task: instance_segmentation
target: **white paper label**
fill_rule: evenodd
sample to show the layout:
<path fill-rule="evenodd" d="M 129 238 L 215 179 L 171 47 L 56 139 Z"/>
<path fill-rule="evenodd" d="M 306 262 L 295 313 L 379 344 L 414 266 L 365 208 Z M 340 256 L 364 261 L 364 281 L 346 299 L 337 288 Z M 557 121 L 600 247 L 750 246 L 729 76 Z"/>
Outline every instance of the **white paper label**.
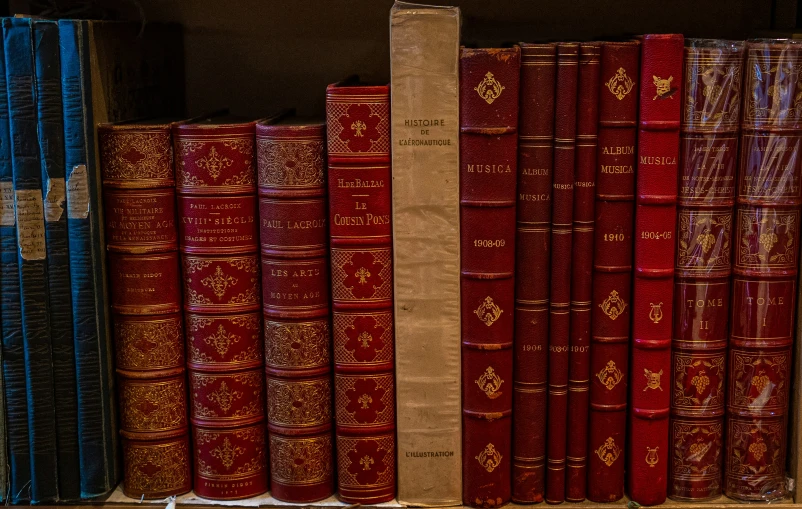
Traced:
<path fill-rule="evenodd" d="M 89 212 L 89 190 L 87 174 L 87 170 L 85 165 L 77 165 L 73 167 L 68 179 L 66 188 L 67 194 L 68 217 L 71 219 L 84 219 L 88 218 Z"/>
<path fill-rule="evenodd" d="M 0 182 L 0 226 L 15 226 L 14 207 L 14 199 L 13 182 Z"/>
<path fill-rule="evenodd" d="M 50 178 L 47 182 L 47 189 L 45 201 L 45 218 L 47 222 L 57 222 L 61 219 L 64 209 L 64 205 L 66 198 L 66 188 L 65 179 L 61 178 Z"/>
<path fill-rule="evenodd" d="M 41 192 L 37 190 L 17 190 L 15 194 L 16 198 L 17 239 L 20 255 L 23 260 L 44 260 L 46 256 L 46 248 L 44 218 L 44 207 Z"/>

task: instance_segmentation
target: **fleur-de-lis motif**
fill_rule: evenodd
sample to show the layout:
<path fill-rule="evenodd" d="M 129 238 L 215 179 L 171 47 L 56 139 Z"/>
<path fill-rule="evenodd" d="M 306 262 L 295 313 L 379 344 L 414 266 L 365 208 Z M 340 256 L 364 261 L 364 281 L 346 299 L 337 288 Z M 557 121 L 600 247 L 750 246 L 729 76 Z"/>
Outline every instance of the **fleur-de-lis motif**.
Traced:
<path fill-rule="evenodd" d="M 225 329 L 221 323 L 216 332 L 204 339 L 205 343 L 213 347 L 219 355 L 224 356 L 228 351 L 231 345 L 239 341 L 239 336 L 233 334 L 229 334 Z"/>
<path fill-rule="evenodd" d="M 495 448 L 495 447 L 492 443 L 488 443 L 483 451 L 478 455 L 475 458 L 489 474 L 499 465 L 503 457 Z"/>
<path fill-rule="evenodd" d="M 710 379 L 706 374 L 705 370 L 701 370 L 691 379 L 691 383 L 696 389 L 697 395 L 702 393 L 710 383 Z"/>
<path fill-rule="evenodd" d="M 762 438 L 758 437 L 756 442 L 753 442 L 748 448 L 749 451 L 754 457 L 757 461 L 760 461 L 767 450 L 767 447 Z"/>
<path fill-rule="evenodd" d="M 649 448 L 647 445 L 647 454 L 645 460 L 648 465 L 652 468 L 659 462 L 659 458 L 657 453 L 659 448 L 657 445 L 655 448 Z"/>
<path fill-rule="evenodd" d="M 222 445 L 215 448 L 210 452 L 211 456 L 220 460 L 223 465 L 226 469 L 230 469 L 233 464 L 234 464 L 236 457 L 244 453 L 245 449 L 239 446 L 233 446 L 227 436 Z"/>
<path fill-rule="evenodd" d="M 662 392 L 661 383 L 661 376 L 663 372 L 662 368 L 659 372 L 653 372 L 647 369 L 644 369 L 644 375 L 647 380 L 646 386 L 644 388 L 644 392 L 648 389 L 660 389 Z"/>
<path fill-rule="evenodd" d="M 367 280 L 371 275 L 371 273 L 364 267 L 360 267 L 354 274 L 358 279 L 359 284 L 367 284 Z"/>
<path fill-rule="evenodd" d="M 238 280 L 232 276 L 224 274 L 221 267 L 218 265 L 213 275 L 208 276 L 202 279 L 201 282 L 204 287 L 211 288 L 216 296 L 220 299 L 224 296 L 228 287 L 237 284 Z"/>
<path fill-rule="evenodd" d="M 477 309 L 474 312 L 481 321 L 489 327 L 495 323 L 504 311 L 497 305 L 496 305 L 491 297 L 487 296 Z"/>
<path fill-rule="evenodd" d="M 479 96 L 489 104 L 492 104 L 501 94 L 505 87 L 494 78 L 493 72 L 487 72 L 483 79 L 474 89 L 479 95 Z"/>
<path fill-rule="evenodd" d="M 605 367 L 596 375 L 600 381 L 608 390 L 612 390 L 623 378 L 623 373 L 617 367 L 613 360 L 609 360 Z"/>
<path fill-rule="evenodd" d="M 364 471 L 368 471 L 371 470 L 371 465 L 375 464 L 374 459 L 367 455 L 366 455 L 362 458 L 361 458 L 359 463 L 362 465 Z"/>
<path fill-rule="evenodd" d="M 197 167 L 207 171 L 211 177 L 215 180 L 219 177 L 223 169 L 229 167 L 233 164 L 233 160 L 224 156 L 221 156 L 217 151 L 214 145 L 212 145 L 208 154 L 204 157 L 197 160 L 196 163 Z"/>
<path fill-rule="evenodd" d="M 502 383 L 504 382 L 502 378 L 497 375 L 492 367 L 488 366 L 485 371 L 475 382 L 479 387 L 490 399 L 494 399 L 501 395 L 499 391 Z"/>
<path fill-rule="evenodd" d="M 634 86 L 634 82 L 626 73 L 625 69 L 621 66 L 616 72 L 605 84 L 607 88 L 618 100 L 622 100 L 630 93 Z"/>
<path fill-rule="evenodd" d="M 361 404 L 361 408 L 366 409 L 368 409 L 370 405 L 373 401 L 371 396 L 367 394 L 363 394 L 358 398 L 357 402 Z"/>
<path fill-rule="evenodd" d="M 617 459 L 621 453 L 621 449 L 616 445 L 614 440 L 612 437 L 608 437 L 602 445 L 595 451 L 600 460 L 606 464 L 609 468 Z"/>
<path fill-rule="evenodd" d="M 621 298 L 616 290 L 612 290 L 608 296 L 599 306 L 606 315 L 612 320 L 617 319 L 624 311 L 627 305 L 627 303 Z"/>
<path fill-rule="evenodd" d="M 365 123 L 361 120 L 357 120 L 351 124 L 351 128 L 354 132 L 354 136 L 357 137 L 364 137 L 363 132 L 367 127 Z"/>
<path fill-rule="evenodd" d="M 358 336 L 358 340 L 361 344 L 362 348 L 369 348 L 370 344 L 373 340 L 373 336 L 366 331 L 364 331 Z"/>

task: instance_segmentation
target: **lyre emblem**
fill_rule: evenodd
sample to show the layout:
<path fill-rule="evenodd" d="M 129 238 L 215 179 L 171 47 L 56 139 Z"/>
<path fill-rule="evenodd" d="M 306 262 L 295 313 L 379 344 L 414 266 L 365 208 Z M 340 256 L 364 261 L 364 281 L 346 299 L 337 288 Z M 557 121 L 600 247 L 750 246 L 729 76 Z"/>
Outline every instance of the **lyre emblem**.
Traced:
<path fill-rule="evenodd" d="M 600 460 L 609 467 L 613 464 L 620 455 L 621 450 L 615 443 L 613 437 L 608 437 L 605 442 L 595 451 Z"/>
<path fill-rule="evenodd" d="M 616 290 L 612 290 L 609 295 L 599 306 L 606 315 L 612 320 L 614 320 L 620 316 L 624 311 L 627 305 L 628 304 L 622 300 Z"/>
<path fill-rule="evenodd" d="M 499 391 L 501 385 L 504 381 L 497 375 L 492 367 L 488 366 L 485 371 L 475 382 L 479 387 L 487 396 L 490 399 L 494 399 L 502 395 Z"/>
<path fill-rule="evenodd" d="M 488 326 L 488 327 L 492 325 L 496 322 L 503 312 L 501 308 L 495 304 L 492 298 L 488 295 L 474 312 L 480 320 Z"/>
<path fill-rule="evenodd" d="M 648 465 L 652 468 L 659 462 L 659 458 L 657 452 L 660 447 L 650 448 L 647 445 L 647 454 L 645 460 Z"/>
<path fill-rule="evenodd" d="M 658 324 L 663 317 L 663 313 L 661 307 L 663 303 L 661 302 L 656 304 L 650 302 L 651 308 L 648 317 L 654 324 Z"/>
<path fill-rule="evenodd" d="M 351 128 L 354 132 L 354 136 L 357 137 L 364 137 L 363 132 L 367 127 L 365 123 L 361 120 L 357 120 L 351 124 Z"/>
<path fill-rule="evenodd" d="M 644 388 L 644 392 L 648 389 L 660 389 L 662 392 L 661 383 L 661 376 L 663 372 L 662 368 L 659 372 L 653 372 L 647 369 L 644 369 L 644 375 L 647 380 L 646 386 Z"/>
<path fill-rule="evenodd" d="M 671 76 L 667 79 L 663 79 L 657 76 L 653 75 L 653 83 L 656 88 L 656 94 L 653 98 L 653 100 L 669 98 L 673 98 L 674 93 L 676 92 L 676 88 L 672 89 L 671 84 L 673 80 L 673 76 Z"/>
<path fill-rule="evenodd" d="M 610 78 L 605 84 L 609 91 L 619 100 L 623 100 L 626 95 L 630 93 L 634 86 L 634 82 L 631 78 L 627 76 L 625 69 L 622 67 L 617 70 L 615 75 Z"/>
<path fill-rule="evenodd" d="M 499 465 L 503 456 L 497 451 L 492 443 L 488 443 L 484 450 L 479 454 L 475 458 L 489 474 Z"/>
<path fill-rule="evenodd" d="M 492 104 L 501 94 L 505 87 L 500 84 L 494 77 L 493 73 L 488 71 L 484 78 L 474 89 L 479 95 L 483 99 L 489 104 Z"/>
<path fill-rule="evenodd" d="M 612 390 L 623 378 L 623 374 L 620 369 L 618 369 L 614 361 L 610 360 L 602 370 L 598 372 L 596 376 L 600 381 L 608 390 Z"/>

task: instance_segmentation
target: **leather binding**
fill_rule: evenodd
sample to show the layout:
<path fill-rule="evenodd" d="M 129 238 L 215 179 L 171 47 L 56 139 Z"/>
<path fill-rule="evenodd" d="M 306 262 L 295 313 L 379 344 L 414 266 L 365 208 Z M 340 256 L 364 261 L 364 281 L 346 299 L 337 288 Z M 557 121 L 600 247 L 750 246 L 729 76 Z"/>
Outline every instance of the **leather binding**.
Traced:
<path fill-rule="evenodd" d="M 283 501 L 301 503 L 322 500 L 334 492 L 331 356 L 329 293 L 328 227 L 325 173 L 325 125 L 321 123 L 303 123 L 291 119 L 279 124 L 261 123 L 256 126 L 261 247 L 267 413 L 272 496 Z"/>
<path fill-rule="evenodd" d="M 670 450 L 668 497 L 682 501 L 696 501 L 718 498 L 722 492 L 723 437 L 725 397 L 727 329 L 729 305 L 734 204 L 743 53 L 743 42 L 718 40 L 687 39 L 684 52 L 684 84 L 679 166 L 671 385 L 664 389 L 670 393 L 671 413 L 669 428 Z"/>
<path fill-rule="evenodd" d="M 567 430 L 571 430 L 567 437 L 566 457 L 567 461 L 565 498 L 569 501 L 578 502 L 584 500 L 586 495 L 589 408 L 591 316 L 596 166 L 598 142 L 598 112 L 600 61 L 600 45 L 596 43 L 581 43 L 579 49 L 576 143 L 576 161 L 573 196 L 573 209 L 570 319 Z"/>
<path fill-rule="evenodd" d="M 802 45 L 798 41 L 759 40 L 747 42 L 741 128 L 740 162 L 736 202 L 735 246 L 733 270 L 727 394 L 725 469 L 725 495 L 738 500 L 770 500 L 785 497 L 788 403 L 791 382 L 791 367 L 799 247 L 798 232 L 802 194 L 799 159 L 802 140 L 802 115 L 797 98 L 802 92 L 798 74 L 787 72 L 802 65 Z"/>
<path fill-rule="evenodd" d="M 80 477 L 77 422 L 77 404 L 72 306 L 70 291 L 70 278 L 65 191 L 64 141 L 58 25 L 54 20 L 33 20 L 33 27 L 38 119 L 38 132 L 45 214 L 45 228 L 49 295 L 58 297 L 49 300 L 56 425 L 58 481 L 59 500 L 64 501 L 80 500 Z"/>
<path fill-rule="evenodd" d="M 642 37 L 636 207 L 634 239 L 635 264 L 632 306 L 632 352 L 630 358 L 630 438 L 627 474 L 628 494 L 632 500 L 643 505 L 655 505 L 665 501 L 667 493 L 669 447 L 668 436 L 670 388 L 674 261 L 676 229 L 677 178 L 679 151 L 680 111 L 682 106 L 683 36 L 678 34 L 649 34 Z"/>
<path fill-rule="evenodd" d="M 30 503 L 45 503 L 58 501 L 58 487 L 56 425 L 50 332 L 46 239 L 42 187 L 42 173 L 38 146 L 32 21 L 26 18 L 4 18 L 3 25 L 13 179 L 14 184 L 20 294 L 22 314 L 22 332 L 24 351 L 31 482 L 25 489 L 30 495 Z"/>
<path fill-rule="evenodd" d="M 124 478 L 123 492 L 131 498 L 161 498 L 188 492 L 192 486 L 187 408 L 183 323 L 182 319 L 175 198 L 174 162 L 170 123 L 145 122 L 105 124 L 98 127 L 98 134 L 104 204 L 104 213 L 111 286 L 111 309 L 115 346 Z"/>
<path fill-rule="evenodd" d="M 550 262 L 553 164 L 556 63 L 556 44 L 522 44 L 519 112 L 516 245 L 514 368 L 513 373 L 513 409 L 512 501 L 523 503 L 543 502 L 545 496 L 546 468 L 547 391 L 548 373 L 549 275 Z"/>
<path fill-rule="evenodd" d="M 194 491 L 199 497 L 217 500 L 236 500 L 258 495 L 268 490 L 267 453 L 265 439 L 264 383 L 261 332 L 261 292 L 258 250 L 259 242 L 255 161 L 255 122 L 228 117 L 212 118 L 173 125 L 173 138 L 176 161 L 176 179 L 179 241 L 184 287 L 184 304 L 187 339 L 189 387 L 194 460 Z"/>
<path fill-rule="evenodd" d="M 626 430 L 628 347 L 630 332 L 631 287 L 635 149 L 637 118 L 640 45 L 638 41 L 623 42 L 604 42 L 601 47 L 598 147 L 597 158 L 593 274 L 590 410 L 587 499 L 596 502 L 613 502 L 623 497 Z"/>
<path fill-rule="evenodd" d="M 463 504 L 475 507 L 498 507 L 511 499 L 512 419 L 513 329 L 514 324 L 515 215 L 517 168 L 517 139 L 520 72 L 520 48 L 515 47 L 502 49 L 462 49 L 460 60 L 460 149 L 462 364 L 463 424 Z"/>
<path fill-rule="evenodd" d="M 326 103 L 332 310 L 333 330 L 334 386 L 338 488 L 340 500 L 349 503 L 373 504 L 392 500 L 395 494 L 395 418 L 392 243 L 389 99 L 389 87 L 352 85 L 345 83 L 328 85 Z"/>
<path fill-rule="evenodd" d="M 568 398 L 571 282 L 572 234 L 577 109 L 578 69 L 579 43 L 558 43 L 557 48 L 557 84 L 554 126 L 554 171 L 552 191 L 551 271 L 550 278 L 549 321 L 547 459 L 546 502 L 553 504 L 565 501 L 565 482 Z"/>

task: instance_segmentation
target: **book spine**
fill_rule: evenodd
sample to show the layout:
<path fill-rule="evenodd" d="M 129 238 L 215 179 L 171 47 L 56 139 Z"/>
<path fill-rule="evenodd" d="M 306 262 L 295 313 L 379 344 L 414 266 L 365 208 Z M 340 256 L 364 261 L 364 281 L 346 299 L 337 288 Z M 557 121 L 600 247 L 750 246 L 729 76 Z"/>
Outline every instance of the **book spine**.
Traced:
<path fill-rule="evenodd" d="M 462 488 L 460 359 L 459 188 L 459 67 L 460 10 L 456 7 L 429 7 L 397 1 L 391 10 L 391 71 L 392 91 L 391 120 L 393 179 L 392 193 L 396 387 L 397 411 L 398 502 L 403 505 L 428 506 L 452 506 L 461 504 Z"/>
<path fill-rule="evenodd" d="M 59 20 L 59 38 L 65 144 L 67 221 L 69 244 L 70 275 L 77 387 L 77 403 L 81 498 L 91 498 L 103 495 L 115 488 L 119 478 L 117 455 L 118 445 L 114 399 L 110 336 L 106 299 L 105 248 L 102 236 L 100 181 L 95 152 L 95 131 L 89 49 L 90 44 L 89 21 Z"/>
<path fill-rule="evenodd" d="M 795 42 L 761 40 L 747 43 L 744 85 L 739 177 L 736 199 L 736 226 L 731 308 L 727 400 L 725 467 L 725 495 L 738 500 L 764 500 L 785 496 L 785 473 L 788 407 L 791 379 L 798 258 L 799 254 L 798 232 L 802 192 L 799 160 L 802 141 L 802 111 L 795 104 L 802 89 L 798 74 L 786 71 L 802 66 L 802 48 Z"/>
<path fill-rule="evenodd" d="M 667 493 L 668 467 L 668 430 L 669 418 L 674 261 L 676 228 L 677 173 L 679 153 L 680 110 L 682 105 L 683 35 L 667 34 L 643 36 L 641 47 L 640 101 L 634 246 L 635 262 L 632 311 L 633 319 L 632 331 L 633 345 L 630 361 L 630 437 L 628 465 L 628 493 L 632 500 L 644 505 L 655 505 L 665 501 Z"/>
<path fill-rule="evenodd" d="M 26 18 L 5 18 L 3 24 L 13 179 L 14 187 L 22 329 L 24 352 L 31 474 L 30 495 L 31 504 L 58 501 L 58 484 L 52 353 L 50 334 L 46 238 L 38 135 L 32 25 L 31 20 Z"/>
<path fill-rule="evenodd" d="M 344 502 L 370 504 L 391 500 L 395 494 L 395 417 L 393 299 L 389 90 L 387 86 L 368 87 L 330 85 L 326 91 L 329 209 L 335 398 L 336 441 L 339 496 Z"/>
<path fill-rule="evenodd" d="M 576 148 L 576 163 L 574 183 L 572 242 L 570 324 L 568 384 L 568 412 L 566 429 L 571 431 L 567 438 L 566 501 L 579 502 L 586 498 L 588 440 L 590 368 L 590 347 L 595 197 L 596 165 L 598 142 L 598 113 L 600 58 L 600 47 L 598 43 L 581 43 L 579 49 Z"/>
<path fill-rule="evenodd" d="M 741 91 L 743 43 L 725 41 L 687 40 L 684 54 L 685 90 L 683 97 L 678 196 L 672 349 L 671 404 L 669 453 L 673 459 L 669 471 L 668 497 L 676 500 L 691 501 L 714 499 L 721 496 L 727 336 L 729 313 L 733 213 Z"/>
<path fill-rule="evenodd" d="M 557 47 L 557 73 L 556 80 L 560 85 L 556 90 L 554 129 L 554 171 L 552 191 L 551 270 L 550 277 L 548 381 L 548 419 L 547 430 L 548 440 L 547 455 L 546 502 L 554 504 L 565 501 L 565 476 L 567 433 L 570 321 L 572 232 L 576 134 L 579 44 L 573 43 L 559 43 Z"/>
<path fill-rule="evenodd" d="M 194 491 L 199 497 L 219 500 L 243 499 L 264 493 L 268 488 L 267 455 L 265 440 L 264 384 L 261 330 L 261 295 L 258 250 L 259 242 L 255 162 L 255 123 L 238 124 L 176 124 L 173 129 L 176 168 L 179 239 L 184 286 L 184 305 L 187 334 L 190 407 L 194 457 Z"/>
<path fill-rule="evenodd" d="M 552 181 L 553 172 L 555 89 L 557 71 L 556 60 L 556 44 L 522 44 L 519 113 L 515 281 L 515 318 L 513 388 L 513 427 L 512 500 L 521 503 L 543 502 L 545 496 L 546 474 L 547 388 L 548 376 L 549 276 L 551 248 Z"/>
<path fill-rule="evenodd" d="M 512 429 L 512 391 L 509 386 L 512 380 L 513 358 L 515 238 L 515 215 L 517 168 L 517 138 L 520 68 L 520 48 L 515 46 L 507 49 L 462 49 L 460 60 L 460 142 L 461 268 L 463 435 L 463 504 L 475 507 L 500 506 L 511 499 Z"/>
<path fill-rule="evenodd" d="M 0 437 L 0 500 L 18 504 L 27 493 L 23 488 L 30 483 L 30 462 L 28 436 L 24 354 L 23 350 L 15 217 L 14 208 L 13 171 L 12 172 L 5 64 L 5 58 L 0 58 L 0 323 L 2 327 L 2 393 L 0 397 L 3 432 Z M 4 48 L 3 40 L 0 36 L 0 44 Z"/>
<path fill-rule="evenodd" d="M 123 125 L 106 124 L 97 128 L 102 176 L 105 222 L 111 286 L 111 313 L 113 317 L 122 444 L 123 448 L 124 493 L 131 498 L 160 498 L 185 493 L 191 489 L 190 452 L 188 434 L 185 366 L 175 202 L 175 183 L 170 125 Z"/>
<path fill-rule="evenodd" d="M 626 427 L 628 352 L 631 319 L 632 239 L 634 208 L 634 176 L 637 121 L 640 43 L 633 42 L 602 43 L 601 54 L 598 145 L 597 156 L 593 273 L 591 371 L 588 480 L 587 498 L 595 502 L 613 502 L 623 497 Z"/>
<path fill-rule="evenodd" d="M 77 422 L 77 405 L 72 307 L 70 283 L 67 220 L 66 213 L 66 190 L 64 156 L 64 130 L 63 126 L 58 24 L 54 21 L 34 20 L 33 26 L 38 122 L 38 134 L 43 190 L 47 260 L 48 288 L 49 296 L 58 296 L 49 300 L 57 442 L 58 490 L 60 501 L 74 501 L 80 499 L 80 477 Z"/>
<path fill-rule="evenodd" d="M 334 491 L 332 399 L 328 237 L 325 172 L 325 128 L 323 124 L 301 125 L 280 125 L 258 124 L 256 130 L 259 196 L 267 406 L 272 496 L 283 501 L 299 503 L 312 502 L 329 497 Z"/>

